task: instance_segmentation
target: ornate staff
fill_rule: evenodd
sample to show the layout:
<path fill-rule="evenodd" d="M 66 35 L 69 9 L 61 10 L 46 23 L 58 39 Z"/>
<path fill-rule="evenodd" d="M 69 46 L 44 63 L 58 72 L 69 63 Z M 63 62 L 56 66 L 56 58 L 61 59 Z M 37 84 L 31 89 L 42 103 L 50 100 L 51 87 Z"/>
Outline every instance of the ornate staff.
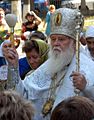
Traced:
<path fill-rule="evenodd" d="M 7 14 L 5 18 L 7 23 L 11 29 L 10 39 L 12 43 L 12 46 L 14 46 L 14 27 L 16 23 L 17 19 L 17 17 L 13 14 Z M 1 85 L 0 86 L 0 90 L 4 90 L 5 88 L 6 83 L 7 79 L 7 66 L 5 63 L 4 66 L 3 64 L 1 68 L 0 66 L 0 81 Z M 3 61 L 4 64 L 4 59 L 2 59 Z M 2 56 L 2 58 L 3 58 L 3 57 Z M 2 62 L 2 61 L 1 60 L 1 62 Z"/>
<path fill-rule="evenodd" d="M 75 29 L 76 29 L 76 34 L 77 32 L 76 37 L 76 71 L 79 72 L 80 70 L 80 42 L 79 42 L 81 30 L 82 30 L 83 24 L 84 23 L 83 16 L 80 11 L 79 11 L 76 18 L 77 22 L 77 25 Z M 74 89 L 75 93 L 78 95 L 80 91 L 78 89 Z"/>
<path fill-rule="evenodd" d="M 14 28 L 16 24 L 17 20 L 17 16 L 14 14 L 7 14 L 5 17 L 6 21 L 9 26 L 11 31 L 10 32 L 10 40 L 12 44 L 13 47 L 14 45 Z"/>

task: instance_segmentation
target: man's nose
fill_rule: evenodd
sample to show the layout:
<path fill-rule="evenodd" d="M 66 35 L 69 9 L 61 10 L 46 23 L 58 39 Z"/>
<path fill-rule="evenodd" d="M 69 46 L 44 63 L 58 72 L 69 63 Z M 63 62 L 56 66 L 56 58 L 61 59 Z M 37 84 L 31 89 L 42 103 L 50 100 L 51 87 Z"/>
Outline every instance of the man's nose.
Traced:
<path fill-rule="evenodd" d="M 57 45 L 57 47 L 60 43 L 58 39 L 58 38 L 54 41 L 54 45 Z"/>

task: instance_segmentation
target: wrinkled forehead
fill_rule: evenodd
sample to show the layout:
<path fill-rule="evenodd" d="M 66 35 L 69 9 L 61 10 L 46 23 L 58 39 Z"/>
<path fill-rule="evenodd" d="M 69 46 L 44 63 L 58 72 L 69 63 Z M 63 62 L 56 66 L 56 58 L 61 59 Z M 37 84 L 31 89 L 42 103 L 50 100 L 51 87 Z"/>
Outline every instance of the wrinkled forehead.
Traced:
<path fill-rule="evenodd" d="M 71 37 L 61 34 L 52 34 L 51 33 L 50 38 L 54 37 L 55 38 L 59 37 L 66 38 L 66 39 Z"/>

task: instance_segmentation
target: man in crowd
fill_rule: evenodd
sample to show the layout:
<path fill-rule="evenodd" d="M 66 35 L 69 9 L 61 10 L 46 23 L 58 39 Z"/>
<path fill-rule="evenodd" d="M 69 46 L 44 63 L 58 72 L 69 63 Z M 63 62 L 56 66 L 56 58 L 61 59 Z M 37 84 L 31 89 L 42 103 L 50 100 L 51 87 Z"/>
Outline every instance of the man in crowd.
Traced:
<path fill-rule="evenodd" d="M 6 50 L 3 45 L 4 54 L 8 62 L 9 66 L 9 72 L 11 72 L 13 77 L 12 76 L 12 80 L 15 86 L 17 91 L 22 95 L 29 100 L 31 100 L 33 105 L 34 105 L 35 113 L 34 120 L 49 120 L 50 115 L 53 108 L 64 99 L 69 97 L 71 96 L 75 96 L 76 94 L 74 91 L 75 87 L 74 89 L 75 84 L 73 87 L 73 82 L 75 83 L 76 80 L 79 81 L 86 81 L 85 84 L 81 84 L 83 88 L 94 84 L 94 74 L 92 74 L 94 63 L 94 62 L 82 53 L 80 53 L 80 71 L 76 71 L 76 56 L 75 58 L 76 49 L 75 51 L 76 45 L 76 32 L 75 28 L 77 24 L 77 17 L 78 11 L 74 9 L 65 8 L 61 8 L 56 10 L 53 14 L 51 18 L 51 31 L 49 41 L 50 39 L 50 48 L 49 59 L 42 65 L 36 70 L 31 74 L 23 81 L 20 80 L 18 70 L 18 57 L 17 53 L 15 49 L 10 47 Z M 8 78 L 8 80 L 8 87 L 11 82 Z M 8 76 L 9 79 L 11 77 L 9 73 Z"/>
<path fill-rule="evenodd" d="M 93 61 L 94 59 L 94 26 L 89 26 L 87 30 L 86 31 L 85 37 L 86 39 L 86 45 L 87 45 L 85 49 L 87 56 L 91 58 Z"/>
<path fill-rule="evenodd" d="M 86 56 L 94 62 L 94 26 L 89 26 L 86 31 L 85 35 L 86 43 L 85 49 L 83 50 L 85 55 L 88 55 Z M 86 80 L 79 80 L 81 81 L 76 80 L 74 81 L 73 79 L 73 82 L 76 88 L 77 88 L 82 91 L 84 92 L 82 93 L 84 93 L 86 97 L 88 97 L 92 100 L 94 101 L 94 86 L 90 86 L 86 87 Z"/>

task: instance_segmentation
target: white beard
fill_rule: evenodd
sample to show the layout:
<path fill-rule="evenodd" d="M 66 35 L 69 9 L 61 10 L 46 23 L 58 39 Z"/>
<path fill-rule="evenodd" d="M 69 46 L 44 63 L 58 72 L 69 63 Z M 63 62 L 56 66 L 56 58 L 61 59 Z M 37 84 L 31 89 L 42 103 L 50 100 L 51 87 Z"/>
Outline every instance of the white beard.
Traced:
<path fill-rule="evenodd" d="M 48 68 L 49 74 L 50 72 L 52 76 L 56 73 L 57 73 L 62 70 L 63 70 L 65 66 L 66 66 L 70 63 L 72 59 L 74 54 L 74 50 L 72 44 L 71 44 L 68 49 L 64 50 L 66 51 L 64 53 L 63 51 L 59 53 L 60 52 L 54 51 L 53 52 L 52 47 L 49 53 L 49 61 Z"/>

